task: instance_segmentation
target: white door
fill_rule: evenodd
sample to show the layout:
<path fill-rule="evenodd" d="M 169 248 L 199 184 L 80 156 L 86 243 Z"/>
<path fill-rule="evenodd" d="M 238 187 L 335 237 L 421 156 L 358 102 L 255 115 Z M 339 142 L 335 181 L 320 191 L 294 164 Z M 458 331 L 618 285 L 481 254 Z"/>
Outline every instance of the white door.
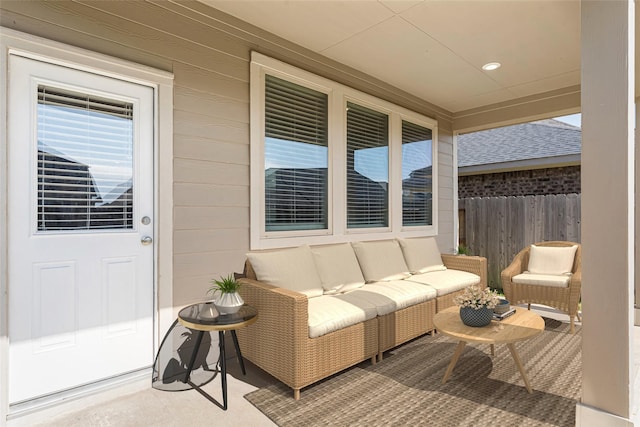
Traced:
<path fill-rule="evenodd" d="M 9 387 L 9 403 L 14 404 L 148 367 L 153 361 L 154 288 L 153 271 L 153 88 L 11 54 L 9 81 L 8 199 Z"/>

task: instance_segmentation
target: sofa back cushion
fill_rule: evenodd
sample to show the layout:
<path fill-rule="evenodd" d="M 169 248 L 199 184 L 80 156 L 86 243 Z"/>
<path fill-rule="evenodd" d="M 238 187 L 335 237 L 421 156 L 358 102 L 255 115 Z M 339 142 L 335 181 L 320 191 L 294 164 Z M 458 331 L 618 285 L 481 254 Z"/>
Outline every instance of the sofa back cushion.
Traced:
<path fill-rule="evenodd" d="M 324 291 L 324 294 L 333 294 L 350 291 L 364 286 L 365 280 L 362 273 L 357 259 L 353 249 L 349 243 L 341 244 L 317 246 L 311 248 Z"/>
<path fill-rule="evenodd" d="M 306 245 L 295 248 L 272 251 L 256 252 L 251 252 L 246 255 L 249 260 L 258 280 L 271 285 L 281 287 L 305 294 L 309 297 L 321 296 L 323 293 L 323 289 L 320 277 L 317 271 L 313 255 L 309 246 Z"/>
<path fill-rule="evenodd" d="M 435 238 L 431 237 L 424 237 L 420 238 L 398 239 L 400 245 L 406 262 L 411 272 L 415 274 L 446 270 L 441 257 Z"/>
<path fill-rule="evenodd" d="M 559 275 L 572 273 L 575 255 L 577 249 L 577 245 L 562 247 L 541 246 L 531 245 L 527 269 L 530 273 L 548 275 Z"/>
<path fill-rule="evenodd" d="M 404 259 L 399 243 L 395 240 L 384 240 L 386 241 L 353 242 L 352 245 L 356 255 L 366 282 L 382 281 L 401 280 L 410 276 L 409 269 Z"/>

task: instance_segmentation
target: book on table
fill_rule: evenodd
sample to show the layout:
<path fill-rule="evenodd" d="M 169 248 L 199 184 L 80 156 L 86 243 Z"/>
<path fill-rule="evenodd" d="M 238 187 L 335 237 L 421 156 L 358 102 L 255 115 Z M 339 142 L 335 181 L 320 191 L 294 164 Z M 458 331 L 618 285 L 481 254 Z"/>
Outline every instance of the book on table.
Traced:
<path fill-rule="evenodd" d="M 512 307 L 512 308 L 505 312 L 500 314 L 496 313 L 493 314 L 493 318 L 497 320 L 502 320 L 516 313 L 516 309 Z"/>

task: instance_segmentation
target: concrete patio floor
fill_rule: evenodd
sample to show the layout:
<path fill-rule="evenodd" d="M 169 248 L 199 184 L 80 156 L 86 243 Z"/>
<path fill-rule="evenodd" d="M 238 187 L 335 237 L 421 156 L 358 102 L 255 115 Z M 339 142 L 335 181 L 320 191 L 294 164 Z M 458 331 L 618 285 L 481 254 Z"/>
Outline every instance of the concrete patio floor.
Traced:
<path fill-rule="evenodd" d="M 68 401 L 51 408 L 38 411 L 12 419 L 8 423 L 7 427 L 34 426 L 63 426 L 67 427 L 114 426 L 195 426 L 206 425 L 229 426 L 247 425 L 260 427 L 276 425 L 242 397 L 246 394 L 275 381 L 272 377 L 250 363 L 246 361 L 247 375 L 242 376 L 235 355 L 228 360 L 228 410 L 224 411 L 193 390 L 178 392 L 169 392 L 157 390 L 150 387 L 150 377 L 133 381 L 125 385 L 78 399 Z M 550 317 L 563 321 L 569 321 L 567 316 L 546 307 L 534 306 L 533 309 L 543 316 Z M 634 327 L 635 372 L 640 371 L 640 327 Z M 202 388 L 214 398 L 221 401 L 220 381 L 216 379 Z M 633 413 L 635 424 L 640 426 L 640 402 L 636 402 Z M 635 396 L 640 398 L 640 375 L 636 375 Z"/>

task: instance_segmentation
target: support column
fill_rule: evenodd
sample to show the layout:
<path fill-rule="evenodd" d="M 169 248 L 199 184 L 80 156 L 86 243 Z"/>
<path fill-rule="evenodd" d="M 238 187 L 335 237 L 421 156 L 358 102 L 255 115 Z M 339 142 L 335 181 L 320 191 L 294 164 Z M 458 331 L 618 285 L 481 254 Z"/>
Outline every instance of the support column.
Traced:
<path fill-rule="evenodd" d="M 635 134 L 635 178 L 636 200 L 640 200 L 640 165 L 638 164 L 640 157 L 640 129 L 636 125 Z M 635 304 L 634 323 L 636 326 L 640 326 L 640 274 L 636 274 L 634 282 L 635 282 L 635 289 L 634 293 L 635 299 Z M 640 106 L 637 99 L 636 101 L 635 108 L 635 120 L 636 124 L 640 124 Z M 636 206 L 635 217 L 635 228 L 640 227 L 640 206 Z M 640 267 L 640 250 L 636 250 L 635 259 L 636 272 Z M 636 62 L 639 60 L 636 57 Z"/>
<path fill-rule="evenodd" d="M 583 0 L 581 4 L 582 106 L 582 297 L 583 304 L 582 400 L 577 407 L 577 426 L 631 426 L 632 390 L 632 343 L 635 233 L 634 226 L 634 61 L 634 1 L 599 1 Z"/>

